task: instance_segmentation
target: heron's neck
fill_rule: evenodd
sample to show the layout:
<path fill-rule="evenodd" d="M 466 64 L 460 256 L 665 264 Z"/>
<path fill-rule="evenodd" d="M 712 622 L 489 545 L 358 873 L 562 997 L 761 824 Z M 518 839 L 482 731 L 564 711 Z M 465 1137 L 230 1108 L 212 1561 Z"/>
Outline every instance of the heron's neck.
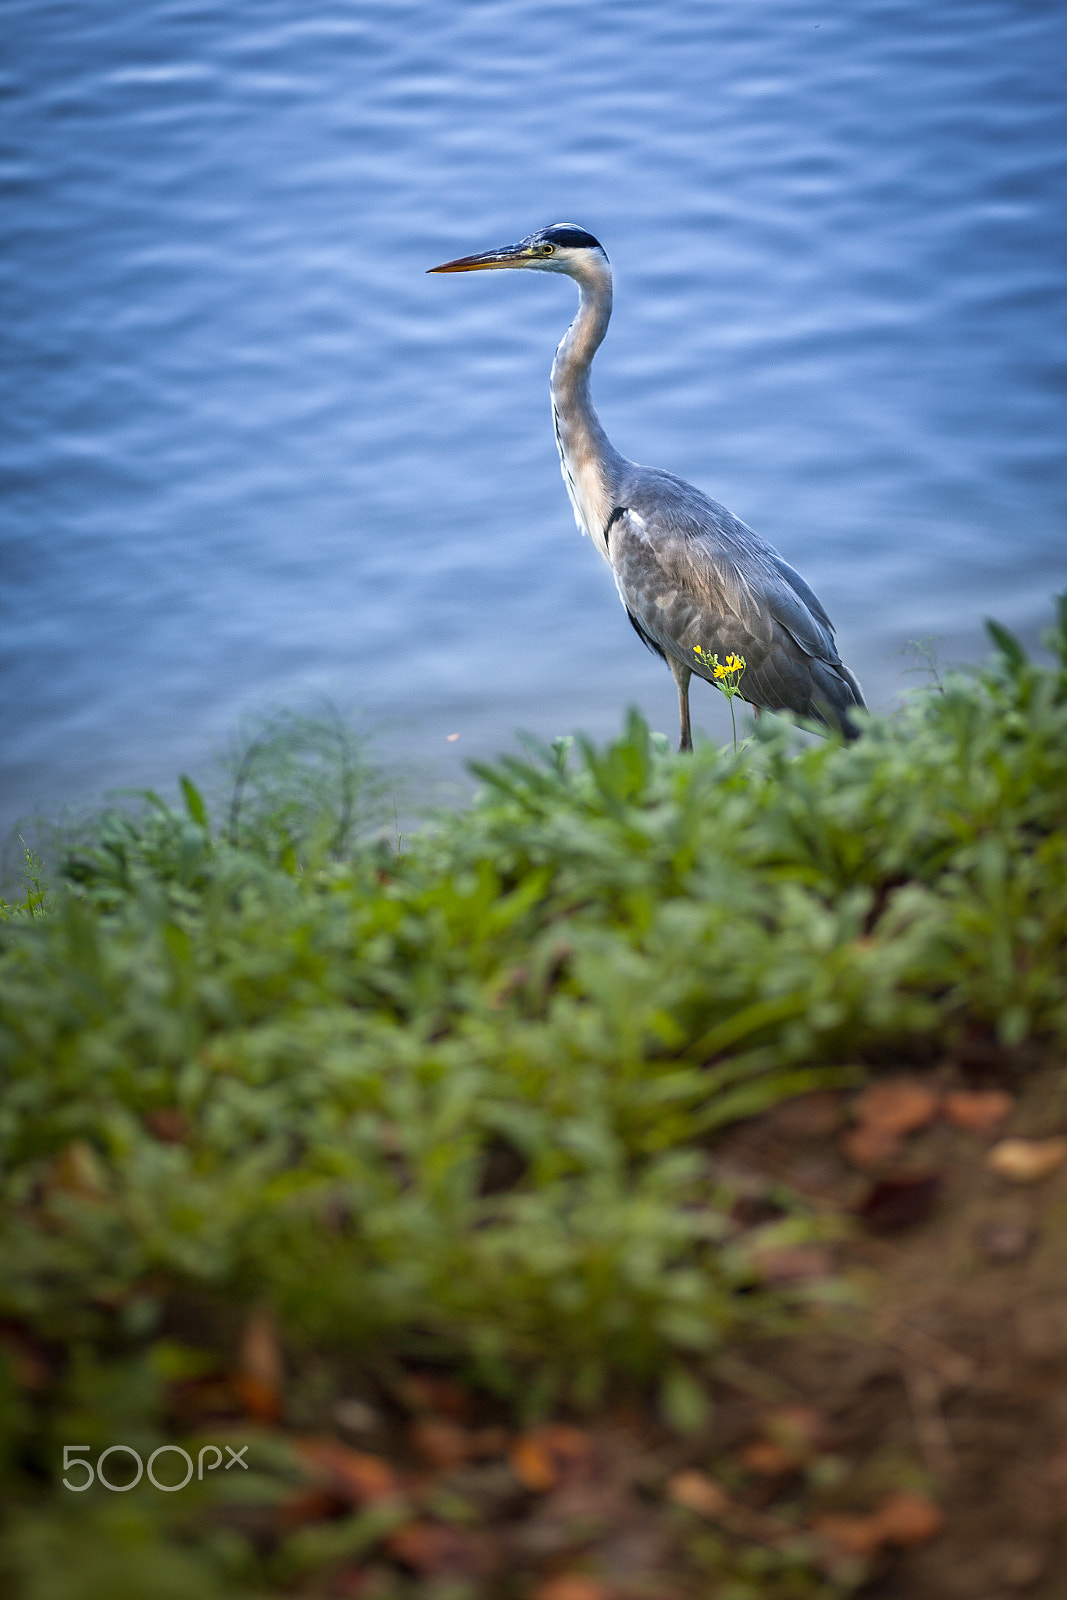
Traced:
<path fill-rule="evenodd" d="M 578 521 L 607 559 L 606 524 L 614 503 L 614 489 L 625 463 L 606 436 L 590 397 L 590 372 L 592 360 L 605 335 L 613 306 L 610 268 L 605 260 L 579 278 L 579 309 L 556 352 L 551 374 L 551 394 L 556 435 L 564 478 Z"/>

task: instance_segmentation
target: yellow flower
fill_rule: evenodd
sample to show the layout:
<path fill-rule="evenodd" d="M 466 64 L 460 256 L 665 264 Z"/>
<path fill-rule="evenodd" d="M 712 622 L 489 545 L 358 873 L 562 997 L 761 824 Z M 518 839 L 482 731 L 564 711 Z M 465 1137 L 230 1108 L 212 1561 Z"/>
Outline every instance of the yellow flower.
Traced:
<path fill-rule="evenodd" d="M 744 658 L 732 653 L 727 657 L 727 669 L 731 672 L 743 670 L 745 666 L 745 662 Z"/>
<path fill-rule="evenodd" d="M 728 675 L 728 671 L 727 667 L 717 663 L 714 669 L 714 675 L 716 679 L 720 679 L 724 678 Z"/>

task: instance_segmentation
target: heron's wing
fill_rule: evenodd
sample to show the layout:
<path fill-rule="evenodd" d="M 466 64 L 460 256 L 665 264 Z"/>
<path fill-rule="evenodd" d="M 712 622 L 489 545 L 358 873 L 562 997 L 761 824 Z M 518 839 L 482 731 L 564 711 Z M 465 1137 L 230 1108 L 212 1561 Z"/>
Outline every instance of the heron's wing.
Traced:
<path fill-rule="evenodd" d="M 687 484 L 664 473 L 643 471 L 640 480 L 627 485 L 629 505 L 615 509 L 609 535 L 611 559 L 621 596 L 640 633 L 656 647 L 697 670 L 693 648 L 744 655 L 748 665 L 744 692 L 757 703 L 812 715 L 819 704 L 863 704 L 859 688 L 837 655 L 830 619 L 811 589 L 767 542 L 723 508 Z"/>
<path fill-rule="evenodd" d="M 797 571 L 779 555 L 775 549 L 761 540 L 765 552 L 777 574 L 786 587 L 798 598 L 812 618 L 833 641 L 835 628 L 818 597 Z M 746 527 L 746 532 L 754 538 L 759 537 Z"/>
<path fill-rule="evenodd" d="M 841 713 L 850 705 L 865 710 L 865 703 L 860 683 L 840 658 L 835 641 L 835 629 L 820 601 L 806 582 L 775 550 L 742 524 L 746 534 L 762 545 L 777 580 L 766 592 L 768 606 L 775 621 L 786 630 L 795 644 L 811 658 L 817 699 L 827 701 Z"/>
<path fill-rule="evenodd" d="M 672 609 L 675 596 L 686 612 L 688 599 L 700 614 L 732 635 L 739 629 L 769 643 L 775 626 L 788 634 L 805 655 L 834 662 L 838 659 L 829 618 L 812 590 L 776 550 L 736 517 L 689 485 L 671 475 L 645 469 L 640 483 L 630 485 L 629 504 L 614 509 L 609 530 L 612 563 L 618 578 L 660 609 Z"/>

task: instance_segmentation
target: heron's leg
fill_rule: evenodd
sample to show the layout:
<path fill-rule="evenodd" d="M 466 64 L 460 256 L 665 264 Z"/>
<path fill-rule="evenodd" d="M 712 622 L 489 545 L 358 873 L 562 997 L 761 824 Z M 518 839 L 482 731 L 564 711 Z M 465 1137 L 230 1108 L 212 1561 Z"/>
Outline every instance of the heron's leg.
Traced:
<path fill-rule="evenodd" d="M 669 664 L 676 683 L 678 693 L 680 724 L 680 738 L 679 751 L 692 751 L 689 702 L 689 688 L 692 672 L 687 666 L 672 659 Z"/>

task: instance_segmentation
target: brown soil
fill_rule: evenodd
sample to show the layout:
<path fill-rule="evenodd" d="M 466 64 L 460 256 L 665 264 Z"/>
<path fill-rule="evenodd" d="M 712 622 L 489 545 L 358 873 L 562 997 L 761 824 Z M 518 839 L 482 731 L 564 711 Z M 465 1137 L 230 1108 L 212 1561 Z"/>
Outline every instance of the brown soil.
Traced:
<path fill-rule="evenodd" d="M 880 1600 L 1065 1600 L 1067 1583 L 1067 1158 L 1054 1141 L 1067 1127 L 1067 1074 L 1057 1061 L 1012 1074 L 1001 1060 L 997 1075 L 965 1077 L 957 1065 L 922 1074 L 888 1073 L 861 1094 L 810 1094 L 732 1130 L 716 1143 L 710 1159 L 737 1194 L 738 1239 L 757 1241 L 795 1193 L 826 1220 L 837 1242 L 779 1244 L 756 1253 L 765 1281 L 802 1285 L 815 1300 L 800 1333 L 726 1351 L 716 1365 L 711 1418 L 698 1432 L 681 1441 L 646 1399 L 614 1397 L 595 1419 L 560 1418 L 521 1434 L 447 1372 L 410 1372 L 338 1401 L 334 1373 L 327 1410 L 317 1415 L 288 1385 L 269 1324 L 254 1320 L 245 1330 L 241 1374 L 175 1398 L 189 1422 L 229 1399 L 290 1445 L 306 1479 L 259 1530 L 267 1547 L 278 1534 L 361 1514 L 382 1520 L 362 1551 L 304 1573 L 296 1588 L 306 1594 L 361 1597 L 458 1593 L 483 1600 L 714 1600 L 721 1595 L 796 1600 L 848 1595 Z M 1022 1139 L 1007 1167 L 991 1154 L 1009 1138 Z M 850 1304 L 824 1292 L 844 1282 Z"/>
<path fill-rule="evenodd" d="M 789 1183 L 817 1204 L 845 1214 L 876 1214 L 841 1247 L 841 1263 L 866 1296 L 849 1333 L 813 1334 L 781 1342 L 758 1361 L 827 1418 L 834 1449 L 848 1462 L 854 1486 L 893 1458 L 921 1466 L 925 1489 L 945 1513 L 940 1532 L 908 1549 L 883 1550 L 862 1593 L 878 1600 L 1005 1600 L 1011 1595 L 1060 1600 L 1067 1592 L 1067 1163 L 1030 1182 L 1009 1181 L 990 1168 L 989 1155 L 1008 1135 L 1019 1135 L 1034 1149 L 1067 1126 L 1067 1079 L 1059 1063 L 1030 1074 L 1009 1116 L 987 1132 L 962 1131 L 940 1115 L 901 1142 L 879 1173 L 857 1171 L 843 1155 L 849 1135 L 828 1139 L 819 1122 L 835 1118 L 828 1096 L 808 1097 L 738 1131 L 727 1145 L 733 1158 L 753 1171 Z M 881 1223 L 870 1201 L 889 1174 L 915 1178 L 915 1216 L 908 1217 L 906 1203 Z M 954 1073 L 922 1080 L 949 1093 L 960 1086 Z"/>

